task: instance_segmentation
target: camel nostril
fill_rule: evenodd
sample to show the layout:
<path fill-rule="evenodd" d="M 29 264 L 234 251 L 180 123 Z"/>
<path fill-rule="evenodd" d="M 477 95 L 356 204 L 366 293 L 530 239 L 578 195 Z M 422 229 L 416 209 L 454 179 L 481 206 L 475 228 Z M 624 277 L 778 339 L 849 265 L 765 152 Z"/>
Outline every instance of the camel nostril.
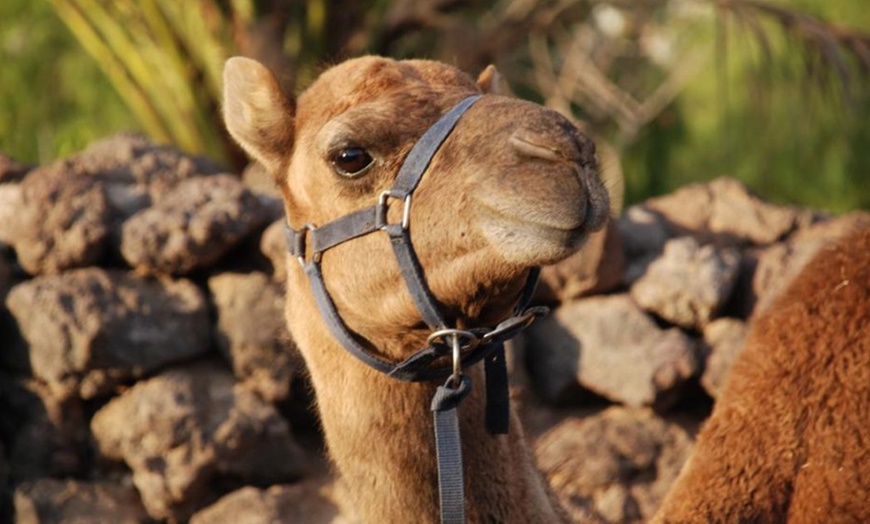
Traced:
<path fill-rule="evenodd" d="M 529 137 L 527 133 L 519 132 L 515 132 L 509 139 L 510 144 L 519 155 L 532 158 L 553 161 L 563 161 L 567 158 L 559 149 L 551 146 L 539 144 L 543 140 L 534 140 Z"/>

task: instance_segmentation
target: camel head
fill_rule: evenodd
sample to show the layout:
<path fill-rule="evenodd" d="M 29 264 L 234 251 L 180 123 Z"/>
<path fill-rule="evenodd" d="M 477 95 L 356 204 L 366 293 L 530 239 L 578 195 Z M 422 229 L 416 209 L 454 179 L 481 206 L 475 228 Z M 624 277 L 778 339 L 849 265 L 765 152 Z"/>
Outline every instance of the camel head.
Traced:
<path fill-rule="evenodd" d="M 476 82 L 451 66 L 429 61 L 398 61 L 377 57 L 361 57 L 328 69 L 296 99 L 283 94 L 272 74 L 257 61 L 233 57 L 226 63 L 224 116 L 229 131 L 245 150 L 272 172 L 282 192 L 290 225 L 298 229 L 307 224 L 320 225 L 377 202 L 380 193 L 390 188 L 400 166 L 417 139 L 449 109 L 471 94 L 486 94 L 466 112 L 431 161 L 410 205 L 410 235 L 432 292 L 451 317 L 462 325 L 503 318 L 518 296 L 530 268 L 558 261 L 578 251 L 588 234 L 604 225 L 608 214 L 608 196 L 597 174 L 594 144 L 562 115 L 538 105 L 495 94 L 498 73 L 489 67 Z M 386 326 L 399 329 L 416 327 L 421 320 L 403 283 L 386 235 L 374 233 L 347 242 L 322 254 L 322 272 L 343 318 L 357 333 L 374 338 Z M 389 206 L 389 222 L 402 221 L 402 202 Z M 287 286 L 303 281 L 300 271 L 290 271 Z"/>

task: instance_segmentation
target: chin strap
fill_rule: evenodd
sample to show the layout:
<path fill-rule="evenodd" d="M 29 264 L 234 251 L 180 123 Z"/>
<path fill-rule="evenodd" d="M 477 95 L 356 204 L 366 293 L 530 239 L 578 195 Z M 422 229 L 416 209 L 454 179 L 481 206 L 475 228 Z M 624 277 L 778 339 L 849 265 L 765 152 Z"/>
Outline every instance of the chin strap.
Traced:
<path fill-rule="evenodd" d="M 366 365 L 395 379 L 406 381 L 447 380 L 436 391 L 431 407 L 434 415 L 442 523 L 465 523 L 463 471 L 457 408 L 472 388 L 471 381 L 462 370 L 483 360 L 486 380 L 486 428 L 493 434 L 507 434 L 509 425 L 509 392 L 504 343 L 548 311 L 545 307 L 527 308 L 538 279 L 539 269 L 532 268 L 512 316 L 492 328 L 473 328 L 462 330 L 449 327 L 440 311 L 439 303 L 430 290 L 412 243 L 409 229 L 412 196 L 435 154 L 452 131 L 459 119 L 481 96 L 475 95 L 464 99 L 427 130 L 412 148 L 400 169 L 392 188 L 380 194 L 377 204 L 351 213 L 321 226 L 306 224 L 300 231 L 286 227 L 287 245 L 307 275 L 318 307 L 330 331 L 346 350 Z M 422 318 L 432 331 L 426 345 L 401 362 L 391 362 L 369 350 L 344 323 L 325 285 L 320 263 L 323 252 L 344 242 L 377 231 L 384 231 L 388 236 L 407 287 Z M 391 199 L 403 204 L 402 222 L 388 224 L 387 213 Z"/>

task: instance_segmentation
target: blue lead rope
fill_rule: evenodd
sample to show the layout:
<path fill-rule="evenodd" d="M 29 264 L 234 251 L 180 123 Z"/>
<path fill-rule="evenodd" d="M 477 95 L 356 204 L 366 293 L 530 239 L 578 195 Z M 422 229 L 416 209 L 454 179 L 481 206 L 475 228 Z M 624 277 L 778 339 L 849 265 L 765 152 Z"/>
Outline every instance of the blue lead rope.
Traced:
<path fill-rule="evenodd" d="M 461 375 L 458 386 L 453 384 L 453 377 L 437 389 L 431 404 L 434 420 L 438 473 L 441 520 L 442 524 L 465 524 L 464 482 L 461 443 L 458 416 L 458 406 L 471 390 L 471 380 L 465 375 Z"/>

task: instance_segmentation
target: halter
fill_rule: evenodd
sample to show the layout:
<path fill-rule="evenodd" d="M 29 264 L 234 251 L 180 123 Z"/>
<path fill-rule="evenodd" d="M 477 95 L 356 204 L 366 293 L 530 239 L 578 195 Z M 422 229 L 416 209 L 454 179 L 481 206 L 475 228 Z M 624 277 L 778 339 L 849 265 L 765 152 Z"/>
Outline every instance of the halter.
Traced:
<path fill-rule="evenodd" d="M 431 407 L 434 415 L 442 523 L 465 522 L 461 451 L 456 408 L 472 387 L 470 379 L 462 373 L 463 369 L 484 360 L 486 383 L 486 427 L 491 434 L 507 434 L 509 422 L 509 395 L 504 343 L 549 311 L 544 307 L 526 308 L 538 280 L 539 268 L 531 269 L 524 288 L 511 316 L 492 328 L 472 328 L 464 330 L 449 327 L 439 309 L 437 301 L 429 288 L 410 238 L 410 213 L 413 194 L 433 158 L 460 118 L 482 95 L 473 95 L 461 101 L 429 128 L 414 145 L 400 168 L 392 188 L 381 193 L 376 204 L 356 211 L 320 226 L 307 224 L 297 231 L 286 225 L 286 234 L 289 251 L 296 257 L 309 279 L 317 305 L 331 333 L 349 353 L 373 369 L 402 381 L 448 380 L 436 390 Z M 325 285 L 320 263 L 323 252 L 347 241 L 377 231 L 384 231 L 388 236 L 406 285 L 422 318 L 432 331 L 426 345 L 401 362 L 391 362 L 376 354 L 360 343 L 343 321 Z M 391 200 L 403 203 L 401 222 L 388 223 L 387 214 Z M 449 363 L 437 362 L 449 359 Z"/>

